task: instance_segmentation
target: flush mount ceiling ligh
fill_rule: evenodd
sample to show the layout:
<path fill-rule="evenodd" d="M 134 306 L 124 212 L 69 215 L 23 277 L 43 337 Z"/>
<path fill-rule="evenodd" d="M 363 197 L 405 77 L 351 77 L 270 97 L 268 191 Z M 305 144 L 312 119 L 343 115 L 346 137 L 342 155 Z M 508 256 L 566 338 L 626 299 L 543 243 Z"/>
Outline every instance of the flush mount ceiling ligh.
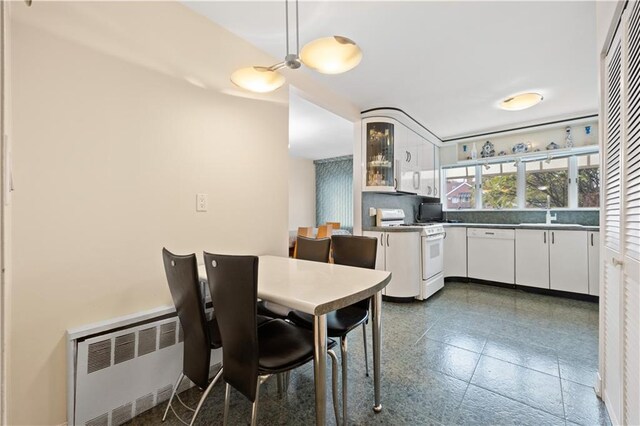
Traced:
<path fill-rule="evenodd" d="M 268 67 L 262 66 L 253 66 L 241 68 L 232 73 L 231 80 L 235 85 L 253 92 L 264 93 L 273 91 L 284 85 L 285 77 L 277 71 L 284 68 L 297 69 L 303 64 L 312 69 L 325 74 L 338 74 L 351 70 L 359 64 L 362 58 L 362 51 L 354 41 L 346 37 L 340 36 L 325 37 L 314 40 L 305 45 L 300 52 L 299 45 L 299 25 L 298 0 L 295 0 L 296 9 L 295 24 L 296 48 L 295 53 L 289 53 L 289 0 L 285 0 L 286 42 L 286 54 L 284 61 Z"/>

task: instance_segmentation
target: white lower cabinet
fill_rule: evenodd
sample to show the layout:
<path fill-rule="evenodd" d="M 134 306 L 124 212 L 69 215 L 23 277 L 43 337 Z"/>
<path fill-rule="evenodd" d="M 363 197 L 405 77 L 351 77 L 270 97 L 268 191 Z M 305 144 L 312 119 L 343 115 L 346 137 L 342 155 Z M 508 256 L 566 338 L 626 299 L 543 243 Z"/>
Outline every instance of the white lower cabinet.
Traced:
<path fill-rule="evenodd" d="M 542 230 L 516 229 L 515 259 L 516 265 L 515 270 L 516 284 L 526 286 L 549 289 L 550 288 L 549 259 L 549 231 Z"/>
<path fill-rule="evenodd" d="M 589 271 L 587 247 L 587 231 L 559 230 L 549 230 L 551 240 L 549 254 L 550 276 L 550 288 L 556 290 L 585 294 L 589 293 Z"/>
<path fill-rule="evenodd" d="M 393 274 L 390 282 L 382 293 L 386 296 L 404 298 L 417 297 L 420 293 L 421 278 L 420 265 L 420 232 L 382 232 L 364 231 L 363 236 L 374 237 L 378 239 L 378 245 L 376 269 L 389 271 Z"/>
<path fill-rule="evenodd" d="M 599 260 L 600 256 L 599 249 L 599 232 L 591 231 L 588 234 L 588 253 L 589 271 L 588 286 L 590 295 L 599 296 Z"/>
<path fill-rule="evenodd" d="M 444 240 L 444 277 L 467 277 L 467 231 L 466 227 L 448 227 L 444 230 L 446 231 L 446 236 Z"/>

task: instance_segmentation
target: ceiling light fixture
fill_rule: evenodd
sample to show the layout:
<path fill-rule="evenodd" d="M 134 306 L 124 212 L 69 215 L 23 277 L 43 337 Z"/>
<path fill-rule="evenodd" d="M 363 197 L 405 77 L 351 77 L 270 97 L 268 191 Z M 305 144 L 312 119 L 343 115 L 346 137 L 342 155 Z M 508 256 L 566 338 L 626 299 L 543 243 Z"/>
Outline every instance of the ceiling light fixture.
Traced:
<path fill-rule="evenodd" d="M 285 0 L 286 42 L 286 55 L 284 61 L 268 67 L 260 66 L 247 67 L 236 70 L 231 76 L 231 81 L 236 85 L 242 88 L 253 92 L 264 93 L 276 90 L 285 83 L 285 77 L 277 71 L 284 68 L 297 69 L 303 64 L 321 73 L 328 74 L 339 74 L 355 68 L 360 62 L 362 58 L 362 51 L 354 41 L 348 38 L 341 36 L 326 37 L 314 40 L 303 47 L 301 52 L 299 46 L 299 25 L 298 0 L 295 1 L 296 7 L 295 27 L 296 31 L 296 49 L 294 54 L 289 52 L 289 0 Z"/>
<path fill-rule="evenodd" d="M 504 110 L 515 111 L 523 110 L 531 107 L 539 103 L 544 99 L 542 95 L 538 93 L 528 92 L 530 93 L 523 93 L 512 96 L 505 99 L 500 102 L 499 107 Z"/>

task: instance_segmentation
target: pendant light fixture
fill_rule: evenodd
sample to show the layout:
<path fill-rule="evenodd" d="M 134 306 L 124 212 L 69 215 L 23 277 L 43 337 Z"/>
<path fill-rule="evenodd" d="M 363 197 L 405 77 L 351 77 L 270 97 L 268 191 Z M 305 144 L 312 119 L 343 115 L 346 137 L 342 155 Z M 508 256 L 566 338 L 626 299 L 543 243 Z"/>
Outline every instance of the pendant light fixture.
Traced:
<path fill-rule="evenodd" d="M 251 92 L 264 93 L 273 91 L 281 87 L 285 81 L 285 77 L 277 71 L 284 68 L 297 69 L 303 64 L 321 73 L 328 74 L 339 74 L 355 68 L 360 62 L 362 58 L 362 51 L 354 41 L 346 37 L 340 36 L 325 37 L 312 41 L 303 47 L 301 52 L 299 46 L 299 25 L 298 0 L 295 1 L 296 7 L 295 27 L 296 33 L 296 49 L 294 54 L 289 52 L 289 0 L 285 0 L 286 42 L 286 55 L 284 61 L 268 67 L 260 66 L 253 66 L 237 69 L 231 76 L 231 81 L 236 85 Z"/>

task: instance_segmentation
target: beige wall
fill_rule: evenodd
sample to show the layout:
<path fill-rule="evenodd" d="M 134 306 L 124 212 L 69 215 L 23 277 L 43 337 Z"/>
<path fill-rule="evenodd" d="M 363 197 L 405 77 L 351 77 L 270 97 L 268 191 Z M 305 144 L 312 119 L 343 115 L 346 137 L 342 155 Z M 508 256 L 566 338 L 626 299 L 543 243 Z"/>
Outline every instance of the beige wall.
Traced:
<path fill-rule="evenodd" d="M 289 230 L 297 230 L 298 227 L 305 226 L 316 226 L 316 198 L 315 175 L 315 166 L 312 160 L 290 157 L 289 162 Z"/>
<path fill-rule="evenodd" d="M 66 368 L 65 329 L 171 303 L 159 255 L 163 246 L 180 253 L 208 251 L 285 255 L 287 247 L 288 157 L 288 113 L 286 105 L 223 95 L 64 39 L 21 22 L 13 22 L 11 41 L 14 177 L 12 240 L 13 265 L 11 336 L 9 344 L 9 424 L 60 424 L 66 421 Z M 200 192 L 209 194 L 209 212 L 195 213 L 195 195 Z M 255 206 L 261 206 L 260 221 L 256 221 Z"/>

